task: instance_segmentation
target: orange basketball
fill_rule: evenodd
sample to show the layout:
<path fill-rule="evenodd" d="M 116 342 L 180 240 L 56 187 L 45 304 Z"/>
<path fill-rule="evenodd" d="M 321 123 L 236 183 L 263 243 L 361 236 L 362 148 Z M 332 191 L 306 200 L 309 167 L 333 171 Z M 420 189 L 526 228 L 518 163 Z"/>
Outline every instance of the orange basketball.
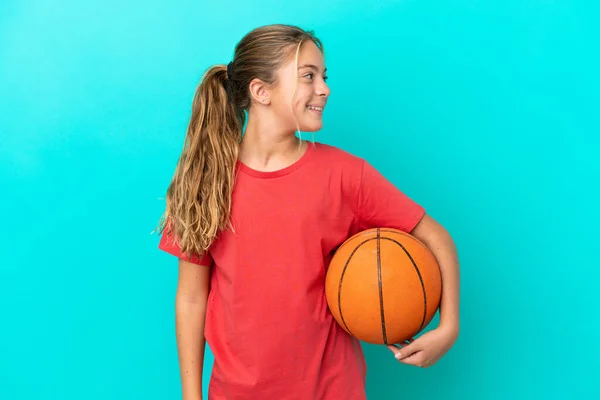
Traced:
<path fill-rule="evenodd" d="M 362 341 L 375 344 L 395 344 L 413 337 L 424 329 L 432 319 L 438 309 L 441 297 L 442 281 L 438 263 L 434 256 L 424 244 L 408 233 L 389 228 L 374 228 L 359 233 L 346 240 L 336 251 L 329 265 L 326 277 L 326 296 L 329 308 L 337 322 L 350 334 Z"/>

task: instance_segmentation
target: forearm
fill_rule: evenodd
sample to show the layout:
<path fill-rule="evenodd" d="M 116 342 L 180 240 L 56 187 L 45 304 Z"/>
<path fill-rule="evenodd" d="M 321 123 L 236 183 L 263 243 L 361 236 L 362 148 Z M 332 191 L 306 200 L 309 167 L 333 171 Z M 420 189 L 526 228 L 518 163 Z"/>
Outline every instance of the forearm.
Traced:
<path fill-rule="evenodd" d="M 440 327 L 450 330 L 454 335 L 458 335 L 459 327 L 459 263 L 456 246 L 451 236 L 444 227 L 428 215 L 425 215 L 418 225 L 417 225 L 411 234 L 423 242 L 435 256 L 440 268 L 442 280 L 442 293 L 440 307 Z"/>
<path fill-rule="evenodd" d="M 202 297 L 199 299 L 189 299 L 178 293 L 176 297 L 176 324 L 177 344 L 181 378 L 183 400 L 198 400 L 202 398 L 202 379 L 205 345 L 204 330 L 206 310 L 206 298 Z"/>
<path fill-rule="evenodd" d="M 440 229 L 430 236 L 422 239 L 432 252 L 436 258 L 440 268 L 443 284 L 440 308 L 440 327 L 449 329 L 458 334 L 459 328 L 459 294 L 460 290 L 459 275 L 459 263 L 456 246 L 449 233 L 445 229 Z"/>

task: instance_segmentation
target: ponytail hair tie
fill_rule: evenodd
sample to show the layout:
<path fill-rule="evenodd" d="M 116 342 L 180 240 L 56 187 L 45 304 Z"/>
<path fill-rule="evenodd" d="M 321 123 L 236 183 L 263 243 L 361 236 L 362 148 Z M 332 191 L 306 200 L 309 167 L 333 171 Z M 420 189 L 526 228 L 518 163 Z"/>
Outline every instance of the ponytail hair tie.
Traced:
<path fill-rule="evenodd" d="M 232 62 L 229 62 L 227 66 L 227 71 L 228 79 L 232 79 L 233 72 L 232 69 Z"/>

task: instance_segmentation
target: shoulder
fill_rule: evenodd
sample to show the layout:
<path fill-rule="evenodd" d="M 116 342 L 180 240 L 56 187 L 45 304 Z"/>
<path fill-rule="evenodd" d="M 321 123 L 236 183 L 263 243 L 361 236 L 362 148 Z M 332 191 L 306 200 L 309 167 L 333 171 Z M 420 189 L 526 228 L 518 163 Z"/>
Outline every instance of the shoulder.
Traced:
<path fill-rule="evenodd" d="M 351 153 L 348 151 L 335 146 L 318 142 L 314 142 L 314 148 L 315 152 L 318 156 L 316 157 L 317 161 L 324 164 L 328 167 L 354 172 L 361 170 L 364 162 L 364 159 Z M 313 143 L 309 143 L 309 147 L 313 145 Z"/>
<path fill-rule="evenodd" d="M 315 142 L 314 153 L 315 156 L 312 170 L 313 176 L 317 176 L 324 182 L 332 188 L 341 187 L 345 193 L 357 193 L 362 180 L 363 170 L 365 163 L 364 159 L 346 150 L 331 145 Z M 309 147 L 313 144 L 309 142 Z"/>

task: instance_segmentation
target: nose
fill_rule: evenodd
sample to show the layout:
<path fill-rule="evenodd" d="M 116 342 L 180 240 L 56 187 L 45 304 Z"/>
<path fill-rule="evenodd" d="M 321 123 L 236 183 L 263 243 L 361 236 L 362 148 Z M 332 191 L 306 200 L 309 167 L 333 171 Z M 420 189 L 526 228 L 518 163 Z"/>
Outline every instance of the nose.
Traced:
<path fill-rule="evenodd" d="M 318 96 L 327 97 L 330 95 L 330 90 L 328 86 L 324 80 L 321 80 L 319 85 L 317 86 L 316 93 Z"/>

